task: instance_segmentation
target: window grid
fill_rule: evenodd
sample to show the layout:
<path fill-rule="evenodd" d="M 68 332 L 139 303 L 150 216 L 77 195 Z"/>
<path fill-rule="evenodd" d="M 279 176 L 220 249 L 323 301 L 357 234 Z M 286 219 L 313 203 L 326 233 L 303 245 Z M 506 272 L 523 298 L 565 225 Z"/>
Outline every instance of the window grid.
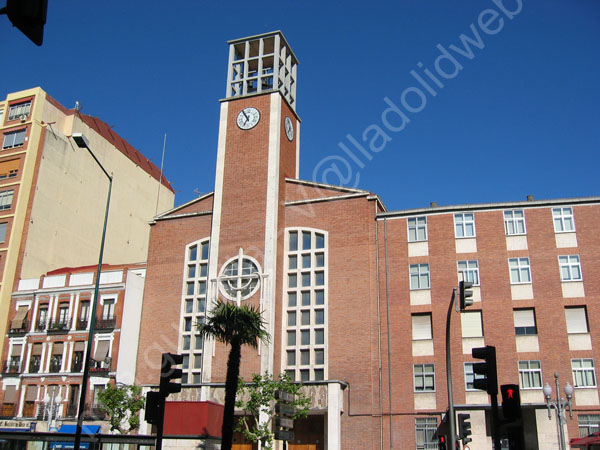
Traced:
<path fill-rule="evenodd" d="M 469 282 L 476 286 L 480 285 L 479 273 L 478 260 L 468 260 L 466 261 L 458 261 L 457 265 L 459 276 L 459 280 Z"/>
<path fill-rule="evenodd" d="M 505 232 L 507 236 L 512 235 L 522 235 L 526 234 L 526 228 L 524 214 L 524 210 L 510 210 L 508 211 L 504 211 L 504 216 Z"/>
<path fill-rule="evenodd" d="M 520 385 L 522 389 L 537 389 L 542 388 L 542 376 L 541 365 L 540 361 L 536 360 L 528 360 L 524 361 L 519 361 L 518 364 L 519 373 Z"/>
<path fill-rule="evenodd" d="M 596 432 L 600 431 L 600 414 L 579 414 L 578 417 L 579 437 L 584 437 L 588 436 Z"/>
<path fill-rule="evenodd" d="M 473 383 L 475 379 L 482 379 L 486 377 L 482 374 L 475 374 L 473 370 L 473 364 L 475 363 L 469 362 L 464 363 L 465 383 L 465 389 L 468 391 L 479 391 L 473 387 Z"/>
<path fill-rule="evenodd" d="M 475 228 L 474 213 L 458 213 L 454 215 L 455 231 L 455 238 L 475 237 Z"/>
<path fill-rule="evenodd" d="M 26 129 L 22 129 L 20 130 L 12 131 L 4 134 L 3 146 L 2 147 L 3 149 L 7 149 L 19 147 L 23 145 L 25 141 Z"/>
<path fill-rule="evenodd" d="M 430 289 L 430 272 L 428 263 L 424 263 L 420 264 L 412 264 L 409 266 L 410 286 L 410 290 Z"/>
<path fill-rule="evenodd" d="M 561 281 L 582 281 L 582 276 L 580 260 L 579 255 L 566 255 L 562 256 L 558 256 L 561 277 Z"/>
<path fill-rule="evenodd" d="M 596 387 L 596 378 L 594 364 L 594 360 L 590 358 L 589 359 L 583 358 L 577 359 L 571 359 L 572 366 L 573 378 L 574 387 Z"/>
<path fill-rule="evenodd" d="M 295 381 L 320 381 L 326 379 L 327 373 L 326 343 L 327 315 L 327 250 L 326 233 L 307 229 L 293 229 L 288 231 L 286 244 L 287 284 L 284 297 L 286 315 L 285 316 L 286 347 L 285 360 L 286 373 Z"/>
<path fill-rule="evenodd" d="M 14 195 L 14 190 L 9 190 L 0 192 L 0 210 L 7 210 L 11 208 Z"/>
<path fill-rule="evenodd" d="M 427 219 L 425 216 L 422 217 L 407 218 L 408 238 L 409 242 L 427 241 Z"/>
<path fill-rule="evenodd" d="M 570 232 L 575 231 L 574 219 L 573 215 L 573 211 L 571 207 L 564 207 L 560 208 L 553 208 L 552 211 L 555 232 Z"/>
<path fill-rule="evenodd" d="M 416 364 L 413 366 L 414 372 L 414 392 L 435 392 L 435 369 L 434 364 Z"/>
<path fill-rule="evenodd" d="M 8 120 L 10 121 L 18 119 L 22 116 L 29 117 L 32 103 L 31 101 L 27 101 L 11 105 L 9 108 L 8 116 Z"/>
<path fill-rule="evenodd" d="M 203 323 L 205 319 L 207 296 L 209 245 L 209 240 L 205 239 L 189 244 L 186 249 L 182 294 L 182 318 L 180 342 L 181 352 L 184 356 L 185 361 L 182 379 L 182 383 L 190 383 L 197 384 L 201 383 L 203 340 L 197 330 L 197 325 Z"/>
<path fill-rule="evenodd" d="M 520 258 L 509 258 L 509 264 L 511 284 L 526 284 L 531 283 L 531 275 L 529 257 L 524 257 Z"/>
<path fill-rule="evenodd" d="M 437 419 L 434 417 L 427 417 L 423 418 L 416 418 L 415 421 L 416 445 L 417 450 L 434 450 L 438 449 L 438 445 L 436 437 L 437 431 Z"/>

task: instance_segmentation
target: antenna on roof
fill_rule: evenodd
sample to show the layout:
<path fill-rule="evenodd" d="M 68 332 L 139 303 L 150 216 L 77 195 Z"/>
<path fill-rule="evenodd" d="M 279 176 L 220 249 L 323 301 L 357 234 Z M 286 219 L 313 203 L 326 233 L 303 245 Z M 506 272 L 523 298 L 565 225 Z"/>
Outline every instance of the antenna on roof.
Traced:
<path fill-rule="evenodd" d="M 164 137 L 163 146 L 162 156 L 161 161 L 160 174 L 158 188 L 157 197 L 156 210 L 155 215 L 159 214 L 158 213 L 159 200 L 160 196 L 160 192 L 162 181 L 163 169 L 165 153 L 166 145 L 167 134 L 165 133 Z"/>
<path fill-rule="evenodd" d="M 81 111 L 82 108 L 80 103 L 81 102 L 77 101 L 75 103 L 75 109 L 77 112 Z"/>

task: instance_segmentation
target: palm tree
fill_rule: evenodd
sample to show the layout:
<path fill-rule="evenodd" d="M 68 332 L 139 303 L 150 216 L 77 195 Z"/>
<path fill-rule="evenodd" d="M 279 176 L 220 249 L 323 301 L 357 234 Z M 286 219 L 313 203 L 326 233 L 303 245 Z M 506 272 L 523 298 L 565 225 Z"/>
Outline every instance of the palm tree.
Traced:
<path fill-rule="evenodd" d="M 224 414 L 222 428 L 222 437 L 221 450 L 231 450 L 234 425 L 234 411 L 241 359 L 241 345 L 249 345 L 254 348 L 258 348 L 258 340 L 269 342 L 269 335 L 265 327 L 265 323 L 258 309 L 248 305 L 238 306 L 233 303 L 218 300 L 216 305 L 211 314 L 204 323 L 199 326 L 198 330 L 203 337 L 213 337 L 223 343 L 231 345 L 231 349 L 228 357 L 225 390 L 225 397 Z"/>

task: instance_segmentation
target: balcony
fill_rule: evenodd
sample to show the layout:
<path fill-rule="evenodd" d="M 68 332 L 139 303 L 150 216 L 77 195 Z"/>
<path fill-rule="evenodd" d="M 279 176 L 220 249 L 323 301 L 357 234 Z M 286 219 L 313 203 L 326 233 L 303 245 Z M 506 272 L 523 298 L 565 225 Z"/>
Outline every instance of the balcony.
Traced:
<path fill-rule="evenodd" d="M 47 330 L 48 333 L 54 333 L 58 334 L 67 333 L 70 329 L 69 322 L 71 322 L 67 319 L 57 319 L 59 320 L 51 321 L 50 323 Z"/>
<path fill-rule="evenodd" d="M 66 417 L 76 417 L 77 415 L 77 404 L 70 404 L 68 405 L 67 406 L 66 413 Z"/>
<path fill-rule="evenodd" d="M 36 324 L 35 330 L 38 332 L 42 332 L 46 331 L 48 325 L 46 320 L 39 320 Z"/>
<path fill-rule="evenodd" d="M 57 373 L 61 372 L 62 362 L 62 358 L 60 359 L 55 359 L 54 356 L 51 360 L 49 368 L 49 372 L 52 373 Z"/>
<path fill-rule="evenodd" d="M 5 419 L 8 418 L 13 418 L 16 414 L 16 405 L 11 403 L 3 403 L 0 408 L 0 417 Z"/>
<path fill-rule="evenodd" d="M 90 367 L 90 374 L 92 374 L 95 376 L 108 376 L 108 375 L 110 371 L 110 358 L 107 358 L 106 362 L 101 363 L 92 360 L 92 364 Z"/>
<path fill-rule="evenodd" d="M 114 314 L 113 316 L 107 317 L 100 317 L 96 320 L 96 324 L 95 328 L 98 330 L 111 330 L 115 328 L 116 326 L 116 317 Z"/>
<path fill-rule="evenodd" d="M 36 361 L 30 361 L 29 369 L 29 373 L 39 373 L 40 369 L 40 361 L 38 360 Z"/>
<path fill-rule="evenodd" d="M 21 373 L 21 364 L 20 360 L 16 359 L 13 359 L 6 361 L 3 368 L 3 374 L 6 375 L 17 375 Z"/>
<path fill-rule="evenodd" d="M 18 336 L 26 334 L 28 331 L 30 323 L 26 318 L 24 321 L 23 319 L 21 326 L 18 328 L 12 328 L 8 330 L 8 334 L 11 336 Z"/>
<path fill-rule="evenodd" d="M 86 319 L 81 319 L 77 321 L 76 326 L 76 330 L 82 331 L 80 330 L 86 330 L 88 325 L 88 320 Z"/>

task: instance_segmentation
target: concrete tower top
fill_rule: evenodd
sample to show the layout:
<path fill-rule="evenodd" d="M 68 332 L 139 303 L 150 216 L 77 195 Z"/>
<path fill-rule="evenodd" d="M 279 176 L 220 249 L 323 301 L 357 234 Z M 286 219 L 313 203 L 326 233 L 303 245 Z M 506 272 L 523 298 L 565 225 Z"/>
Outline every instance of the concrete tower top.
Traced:
<path fill-rule="evenodd" d="M 263 93 L 271 91 L 280 91 L 291 107 L 295 110 L 296 106 L 296 78 L 298 62 L 281 31 L 272 32 L 229 41 L 229 56 L 226 98 L 228 99 Z"/>

